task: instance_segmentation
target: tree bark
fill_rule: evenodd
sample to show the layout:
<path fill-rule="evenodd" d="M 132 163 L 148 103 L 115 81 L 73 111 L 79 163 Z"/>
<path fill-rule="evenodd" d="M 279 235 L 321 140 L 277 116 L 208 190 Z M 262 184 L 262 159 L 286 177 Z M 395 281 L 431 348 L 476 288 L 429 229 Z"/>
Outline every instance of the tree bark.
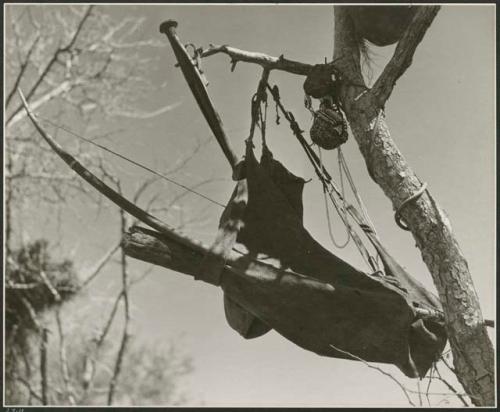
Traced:
<path fill-rule="evenodd" d="M 417 199 L 407 204 L 401 213 L 421 252 L 424 261 L 431 273 L 443 306 L 457 377 L 476 406 L 493 406 L 495 402 L 494 361 L 494 351 L 483 320 L 478 299 L 466 261 L 453 234 L 450 222 L 428 190 Z M 339 58 L 338 66 L 346 79 L 341 88 L 341 100 L 354 136 L 365 160 L 370 175 L 391 201 L 395 210 L 421 187 L 422 183 L 407 163 L 392 139 L 383 114 L 383 105 L 389 96 L 396 81 L 410 64 L 414 51 L 440 7 L 421 7 L 397 47 L 393 57 L 371 90 L 358 86 L 364 84 L 360 68 L 359 47 L 351 21 L 344 6 L 335 6 L 335 59 Z"/>

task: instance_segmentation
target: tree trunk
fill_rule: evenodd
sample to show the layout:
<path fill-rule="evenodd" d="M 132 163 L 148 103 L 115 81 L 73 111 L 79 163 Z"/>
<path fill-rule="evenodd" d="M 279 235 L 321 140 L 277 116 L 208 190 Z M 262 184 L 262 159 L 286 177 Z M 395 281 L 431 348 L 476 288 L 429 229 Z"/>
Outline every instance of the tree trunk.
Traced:
<path fill-rule="evenodd" d="M 416 242 L 425 263 L 431 273 L 443 306 L 457 377 L 476 406 L 493 406 L 495 402 L 494 361 L 493 346 L 487 334 L 477 297 L 466 261 L 453 234 L 450 222 L 429 191 L 424 191 L 423 195 L 406 205 L 402 211 L 402 215 Z M 339 58 L 340 71 L 344 79 L 341 91 L 341 100 L 354 136 L 365 160 L 370 175 L 391 201 L 395 210 L 422 187 L 422 183 L 406 162 L 390 135 L 383 113 L 383 107 L 397 79 L 411 63 L 413 53 L 439 8 L 423 6 L 400 41 L 391 60 L 373 87 L 369 90 L 358 85 L 365 85 L 361 74 L 359 46 L 345 6 L 335 6 L 335 59 Z"/>

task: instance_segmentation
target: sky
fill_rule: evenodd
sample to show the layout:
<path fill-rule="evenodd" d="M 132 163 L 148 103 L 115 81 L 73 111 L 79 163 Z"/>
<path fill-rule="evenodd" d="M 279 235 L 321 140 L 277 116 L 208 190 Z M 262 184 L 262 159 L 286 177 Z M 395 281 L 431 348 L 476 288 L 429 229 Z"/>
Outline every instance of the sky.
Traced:
<path fill-rule="evenodd" d="M 399 80 L 386 107 L 386 117 L 393 138 L 409 164 L 450 218 L 454 233 L 467 260 L 485 318 L 494 319 L 495 315 L 495 42 L 495 10 L 493 6 L 443 6 L 418 48 L 411 66 Z M 323 357 L 301 349 L 274 332 L 253 340 L 244 340 L 225 323 L 221 290 L 163 268 L 155 268 L 151 275 L 133 290 L 134 335 L 151 342 L 176 341 L 193 358 L 194 370 L 183 385 L 190 399 L 213 406 L 407 406 L 406 398 L 394 382 L 362 363 Z M 142 102 L 144 110 L 178 102 L 176 109 L 146 121 L 115 120 L 124 130 L 110 144 L 115 149 L 149 166 L 173 163 L 198 141 L 210 137 L 210 131 L 195 102 L 179 69 L 174 67 L 175 58 L 166 39 L 158 30 L 160 23 L 170 18 L 179 21 L 178 33 L 182 41 L 206 47 L 210 44 L 222 44 L 310 63 L 321 63 L 333 55 L 333 7 L 322 5 L 232 5 L 223 6 L 195 5 L 156 5 L 100 6 L 117 16 L 145 16 L 144 36 L 165 40 L 165 49 L 151 49 L 157 58 L 157 66 L 151 68 L 150 79 L 159 88 Z M 239 63 L 231 74 L 228 56 L 217 55 L 204 60 L 203 67 L 210 84 L 208 89 L 236 151 L 242 153 L 250 122 L 250 101 L 262 72 L 258 66 Z M 392 206 L 380 189 L 370 178 L 354 138 L 350 137 L 343 150 L 352 174 L 380 236 L 392 255 L 415 277 L 435 292 L 431 277 L 410 234 L 399 229 L 394 222 Z M 304 225 L 322 245 L 359 268 L 366 269 L 352 244 L 347 249 L 337 250 L 329 239 L 321 188 L 308 162 L 285 122 L 273 125 L 274 107 L 269 105 L 268 143 L 275 156 L 294 173 L 312 181 L 304 187 Z M 25 224 L 24 231 L 66 238 L 66 246 L 80 263 L 95 259 L 118 238 L 117 213 L 106 210 L 98 216 L 82 209 L 83 221 L 64 220 L 61 228 L 41 224 L 36 218 Z M 224 178 L 204 187 L 199 191 L 225 204 L 233 189 L 228 164 L 213 138 L 176 179 L 182 184 L 192 184 L 206 177 Z M 279 85 L 283 103 L 293 113 L 304 130 L 308 130 L 311 123 L 310 115 L 303 105 L 303 77 L 272 72 L 269 83 Z M 201 213 L 204 222 L 186 231 L 209 244 L 215 237 L 221 209 L 189 194 L 184 205 L 190 213 Z M 372 82 L 389 59 L 394 47 L 372 48 Z M 120 164 L 127 182 L 132 183 L 145 176 L 142 171 Z M 381 365 L 415 390 L 417 381 L 405 379 L 395 366 Z M 336 177 L 336 158 L 333 152 L 323 153 L 326 165 Z M 338 239 L 345 239 L 345 230 L 335 218 L 332 229 Z M 117 275 L 111 270 L 98 284 L 104 289 Z M 175 190 L 167 182 L 159 182 L 156 190 Z M 135 261 L 132 267 L 139 272 L 149 266 Z"/>

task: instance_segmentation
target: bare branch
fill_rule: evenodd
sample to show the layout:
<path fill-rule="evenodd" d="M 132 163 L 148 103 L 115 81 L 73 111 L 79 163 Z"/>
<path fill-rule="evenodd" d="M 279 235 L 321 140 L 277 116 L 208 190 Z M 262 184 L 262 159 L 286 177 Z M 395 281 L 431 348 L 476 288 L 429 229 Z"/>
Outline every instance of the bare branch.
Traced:
<path fill-rule="evenodd" d="M 36 80 L 26 96 L 26 100 L 30 100 L 32 96 L 33 96 L 45 79 L 58 59 L 61 53 L 70 51 L 73 46 L 77 40 L 80 33 L 94 6 L 93 5 L 89 5 L 86 10 L 77 27 L 72 37 L 69 42 L 66 46 L 57 48 L 45 67 L 41 72 L 37 80 Z M 16 123 L 12 121 L 23 110 L 23 106 L 21 103 L 7 119 L 6 128 L 11 124 Z M 33 105 L 34 108 L 39 107 L 34 105 Z"/>
<path fill-rule="evenodd" d="M 41 395 L 34 391 L 29 381 L 19 376 L 15 376 L 15 379 L 22 383 L 28 390 L 30 395 L 31 396 L 35 398 L 39 401 L 43 403 L 43 400 Z"/>
<path fill-rule="evenodd" d="M 8 94 L 5 103 L 5 110 L 9 107 L 11 100 L 19 85 L 30 62 L 31 55 L 34 51 L 37 44 L 40 39 L 40 35 L 38 35 L 33 42 L 28 51 L 25 57 L 21 63 L 16 79 L 13 86 L 11 90 Z"/>
<path fill-rule="evenodd" d="M 109 386 L 108 399 L 107 401 L 108 405 L 112 405 L 116 386 L 120 373 L 124 355 L 126 350 L 128 341 L 130 337 L 129 331 L 130 315 L 130 311 L 128 291 L 129 287 L 128 278 L 128 274 L 127 257 L 124 250 L 122 248 L 121 255 L 122 292 L 122 294 L 124 305 L 124 323 L 121 342 L 117 356 L 113 373 Z M 121 233 L 122 235 L 126 233 L 127 227 L 125 212 L 120 208 Z M 119 182 L 117 184 L 119 193 L 121 194 L 121 188 Z"/>
<path fill-rule="evenodd" d="M 372 365 L 363 359 L 349 352 L 336 347 L 332 344 L 329 345 L 334 349 L 349 356 L 354 359 L 360 361 L 370 368 L 378 371 L 392 380 L 400 387 L 406 397 L 408 401 L 412 406 L 416 406 L 411 399 L 408 392 L 415 392 L 408 389 L 397 379 L 391 374 L 379 367 Z"/>
<path fill-rule="evenodd" d="M 38 332 L 42 331 L 41 330 L 41 327 L 39 322 L 35 311 L 28 299 L 23 296 L 20 297 L 21 301 L 26 309 L 30 318 L 30 319 Z"/>
<path fill-rule="evenodd" d="M 418 6 L 418 10 L 411 23 L 398 43 L 393 56 L 375 83 L 372 90 L 382 107 L 389 97 L 394 87 L 396 82 L 411 64 L 415 52 L 417 47 L 422 40 L 427 30 L 440 9 L 440 6 Z"/>
<path fill-rule="evenodd" d="M 60 50 L 64 51 L 68 51 L 73 47 L 77 40 L 80 33 L 81 32 L 86 21 L 89 17 L 94 7 L 94 5 L 89 5 L 86 10 L 81 19 L 72 37 L 67 45 Z"/>
<path fill-rule="evenodd" d="M 89 274 L 85 276 L 85 280 L 82 283 L 80 289 L 82 289 L 87 286 L 91 281 L 95 279 L 102 269 L 109 261 L 114 254 L 120 247 L 120 242 L 118 242 L 105 253 L 95 266 L 89 273 Z"/>
<path fill-rule="evenodd" d="M 72 80 L 68 80 L 64 81 L 54 88 L 43 95 L 33 102 L 32 101 L 31 105 L 32 110 L 35 110 L 49 101 L 69 91 L 73 88 L 82 83 L 82 79 L 76 79 Z M 18 110 L 11 116 L 6 120 L 5 128 L 8 128 L 21 120 L 26 117 L 27 113 L 23 111 Z"/>
<path fill-rule="evenodd" d="M 196 145 L 190 152 L 188 155 L 181 159 L 169 169 L 166 173 L 167 175 L 175 173 L 185 167 L 194 157 L 206 144 L 212 140 L 212 137 L 210 137 L 201 142 L 198 141 Z"/>
<path fill-rule="evenodd" d="M 113 109 L 109 110 L 109 114 L 114 116 L 118 116 L 137 119 L 149 119 L 170 111 L 180 106 L 182 102 L 177 102 L 172 104 L 166 105 L 158 109 L 151 111 L 141 111 L 133 110 L 135 111 L 117 109 Z"/>
<path fill-rule="evenodd" d="M 218 46 L 210 45 L 208 49 L 203 51 L 200 57 L 204 58 L 221 53 L 228 55 L 231 59 L 232 69 L 239 61 L 259 65 L 264 68 L 270 70 L 277 70 L 299 75 L 307 75 L 313 67 L 313 65 L 308 64 L 286 59 L 283 56 L 277 57 L 270 56 L 263 53 L 247 51 L 225 45 Z M 332 74 L 335 70 L 332 66 Z"/>
<path fill-rule="evenodd" d="M 464 406 L 469 407 L 469 405 L 463 396 L 467 394 L 462 394 L 457 391 L 447 380 L 442 377 L 437 367 L 437 365 L 434 365 L 435 370 L 438 376 L 436 377 L 440 380 L 460 399 Z"/>
<path fill-rule="evenodd" d="M 108 405 L 112 405 L 116 387 L 120 373 L 123 361 L 123 357 L 125 353 L 130 335 L 129 329 L 130 321 L 130 309 L 128 292 L 129 286 L 128 277 L 127 256 L 122 248 L 121 255 L 122 287 L 123 309 L 125 319 L 121 342 L 112 376 L 109 384 L 108 401 Z M 120 226 L 122 235 L 126 233 L 127 229 L 127 221 L 124 210 L 120 209 L 120 218 L 121 226 Z M 121 195 L 121 188 L 118 181 L 118 190 Z"/>
<path fill-rule="evenodd" d="M 55 287 L 53 286 L 45 272 L 42 270 L 40 270 L 39 274 L 47 288 L 53 296 L 56 302 L 60 302 L 61 301 L 61 297 L 59 293 Z"/>
<path fill-rule="evenodd" d="M 60 308 L 56 308 L 55 315 L 58 329 L 59 339 L 59 355 L 61 367 L 61 371 L 65 385 L 66 394 L 69 402 L 72 406 L 76 404 L 74 396 L 74 392 L 72 387 L 71 380 L 69 374 L 66 352 L 65 342 L 65 338 L 60 313 Z"/>
<path fill-rule="evenodd" d="M 9 283 L 7 280 L 7 284 L 5 286 L 6 289 L 19 290 L 26 290 L 33 289 L 40 286 L 42 284 L 38 283 L 24 283 L 20 284 L 16 283 Z"/>
<path fill-rule="evenodd" d="M 40 372 L 41 376 L 42 400 L 42 405 L 48 405 L 48 381 L 47 360 L 48 338 L 48 334 L 49 332 L 47 328 L 43 328 L 41 332 L 40 351 Z"/>

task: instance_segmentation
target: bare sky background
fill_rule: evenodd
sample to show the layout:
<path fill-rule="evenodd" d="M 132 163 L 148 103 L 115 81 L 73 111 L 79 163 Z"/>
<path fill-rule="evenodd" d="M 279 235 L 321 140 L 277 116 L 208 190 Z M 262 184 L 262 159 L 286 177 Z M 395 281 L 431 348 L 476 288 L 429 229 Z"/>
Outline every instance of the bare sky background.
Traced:
<path fill-rule="evenodd" d="M 443 6 L 418 48 L 412 66 L 398 82 L 386 108 L 387 119 L 393 138 L 410 165 L 448 214 L 460 245 L 467 259 L 485 317 L 493 320 L 495 312 L 495 68 L 495 10 L 493 6 Z M 184 385 L 192 397 L 212 406 L 306 406 L 407 405 L 404 395 L 392 381 L 361 363 L 320 357 L 297 347 L 274 332 L 255 340 L 245 341 L 225 323 L 221 290 L 168 270 L 157 268 L 133 293 L 134 334 L 140 339 L 162 342 L 177 339 L 194 359 L 195 370 Z M 159 88 L 143 102 L 144 109 L 151 109 L 170 103 L 181 103 L 174 110 L 152 119 L 134 121 L 121 119 L 98 126 L 101 130 L 123 128 L 108 145 L 131 158 L 156 168 L 170 164 L 195 145 L 196 140 L 209 138 L 210 132 L 181 74 L 167 40 L 158 31 L 159 24 L 168 18 L 179 21 L 178 33 L 182 41 L 206 47 L 211 43 L 229 45 L 311 63 L 320 63 L 333 54 L 333 7 L 318 5 L 299 6 L 281 5 L 233 6 L 103 5 L 118 16 L 142 16 L 146 18 L 143 35 L 165 40 L 165 49 L 150 49 L 158 57 L 157 66 L 151 68 L 151 79 Z M 209 83 L 209 92 L 238 151 L 242 153 L 250 122 L 250 98 L 255 91 L 261 72 L 259 67 L 240 63 L 231 74 L 228 56 L 217 55 L 202 61 Z M 433 283 L 411 235 L 395 226 L 391 204 L 369 177 L 353 136 L 343 148 L 352 173 L 378 231 L 389 250 L 410 273 L 434 291 Z M 41 210 L 23 225 L 22 232 L 33 239 L 42 234 L 54 240 L 64 236 L 61 253 L 72 251 L 77 261 L 82 264 L 98 256 L 118 239 L 118 213 L 110 209 L 96 216 L 95 212 L 81 209 L 81 221 L 64 216 L 59 228 L 52 220 L 45 224 L 41 214 L 50 214 L 50 210 Z M 274 108 L 270 103 L 268 143 L 276 158 L 286 164 L 294 173 L 312 181 L 306 185 L 304 193 L 305 225 L 317 240 L 344 259 L 366 270 L 354 247 L 336 251 L 328 237 L 321 187 L 286 122 L 274 125 Z M 210 176 L 225 178 L 199 190 L 225 204 L 233 188 L 226 161 L 215 141 L 210 141 L 177 179 L 184 184 L 193 184 Z M 303 129 L 309 130 L 311 116 L 303 106 L 302 77 L 272 72 L 269 83 L 279 85 L 284 105 L 293 112 Z M 204 223 L 187 231 L 209 244 L 214 238 L 221 209 L 189 194 L 183 202 L 204 217 Z M 376 78 L 394 48 L 373 48 L 372 77 Z M 142 171 L 112 159 L 122 170 L 122 178 L 131 185 L 146 176 Z M 99 280 L 103 290 L 120 278 L 111 270 Z M 407 380 L 394 366 L 382 366 L 416 390 L 416 381 Z M 336 177 L 335 154 L 327 153 L 325 163 Z M 333 227 L 338 238 L 345 239 L 345 231 L 336 218 Z M 172 190 L 168 182 L 158 182 L 157 190 Z M 135 261 L 133 267 L 144 268 L 145 264 Z M 78 124 L 70 128 L 78 132 Z"/>

